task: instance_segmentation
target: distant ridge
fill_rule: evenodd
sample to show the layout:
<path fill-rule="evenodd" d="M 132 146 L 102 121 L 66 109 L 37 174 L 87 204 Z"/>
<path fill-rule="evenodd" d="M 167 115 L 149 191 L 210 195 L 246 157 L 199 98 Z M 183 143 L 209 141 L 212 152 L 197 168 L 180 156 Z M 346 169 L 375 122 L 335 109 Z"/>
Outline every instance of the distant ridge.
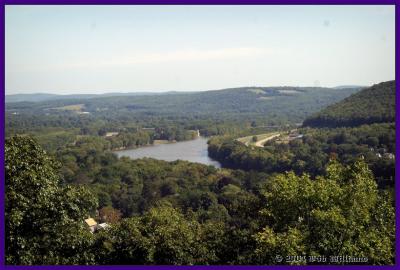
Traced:
<path fill-rule="evenodd" d="M 283 89 L 295 89 L 300 92 L 305 90 L 301 89 L 310 89 L 314 88 L 323 89 L 335 89 L 339 90 L 346 89 L 359 89 L 363 87 L 357 86 L 338 86 L 333 88 L 319 87 L 302 87 L 282 86 L 264 87 L 252 86 L 250 87 L 241 87 L 227 88 L 215 90 L 199 91 L 172 91 L 174 90 L 163 92 L 117 92 L 98 94 L 55 94 L 43 93 L 21 94 L 17 94 L 5 95 L 5 103 L 28 102 L 39 102 L 59 100 L 87 99 L 107 97 L 121 97 L 125 96 L 129 97 L 134 96 L 144 96 L 159 95 L 180 94 L 199 93 L 197 94 L 217 92 L 221 93 L 228 91 L 241 91 L 247 89 L 262 89 L 268 91 L 279 91 Z"/>
<path fill-rule="evenodd" d="M 30 115 L 41 118 L 46 117 L 62 116 L 66 115 L 80 117 L 84 115 L 94 118 L 119 119 L 153 117 L 180 117 L 185 118 L 189 117 L 207 119 L 242 119 L 268 119 L 268 121 L 278 121 L 297 122 L 302 121 L 311 114 L 358 91 L 358 88 L 341 89 L 308 87 L 241 87 L 218 90 L 193 92 L 176 92 L 152 93 L 117 96 L 113 93 L 106 95 L 80 95 L 52 96 L 53 100 L 48 100 L 40 102 L 6 102 L 6 114 L 12 119 L 23 119 L 17 115 Z M 286 115 L 284 119 L 278 115 Z"/>
<path fill-rule="evenodd" d="M 352 88 L 365 88 L 369 86 L 354 85 L 339 85 L 341 86 L 332 87 L 335 89 L 339 89 Z"/>
<path fill-rule="evenodd" d="M 105 97 L 120 96 L 135 96 L 154 95 L 163 94 L 176 93 L 176 91 L 171 91 L 167 92 L 132 92 L 128 93 L 118 92 L 113 93 L 95 94 L 69 94 L 63 95 L 43 93 L 21 94 L 14 94 L 5 96 L 5 103 L 22 102 L 38 102 L 54 100 L 73 99 L 85 99 Z"/>

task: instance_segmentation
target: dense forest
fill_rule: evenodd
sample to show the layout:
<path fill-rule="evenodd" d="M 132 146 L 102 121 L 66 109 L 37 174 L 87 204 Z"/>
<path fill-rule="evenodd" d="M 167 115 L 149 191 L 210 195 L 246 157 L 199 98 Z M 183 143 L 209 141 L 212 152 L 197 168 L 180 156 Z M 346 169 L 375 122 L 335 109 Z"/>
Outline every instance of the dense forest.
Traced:
<path fill-rule="evenodd" d="M 358 126 L 363 124 L 367 124 L 385 122 L 395 122 L 395 81 L 387 81 L 365 89 L 345 99 L 339 103 L 329 106 L 325 109 L 308 118 L 304 122 L 304 126 L 319 127 L 336 127 L 345 126 L 349 127 Z"/>
<path fill-rule="evenodd" d="M 380 124 L 364 125 L 355 128 L 313 129 L 298 129 L 304 136 L 300 139 L 291 141 L 288 143 L 276 143 L 272 140 L 265 144 L 264 148 L 254 148 L 248 147 L 229 136 L 223 137 L 214 137 L 209 142 L 209 155 L 220 162 L 226 167 L 237 169 L 262 171 L 268 173 L 291 171 L 292 170 L 298 173 L 308 173 L 312 175 L 319 175 L 324 172 L 324 167 L 331 158 L 334 158 L 345 164 L 349 164 L 353 162 L 358 158 L 362 156 L 373 172 L 378 182 L 383 185 L 394 185 L 395 167 L 395 161 L 394 157 L 395 149 L 395 127 L 394 123 L 384 123 Z"/>
<path fill-rule="evenodd" d="M 83 136 L 100 136 L 108 132 L 120 132 L 119 139 L 110 143 L 116 147 L 131 147 L 135 144 L 139 146 L 151 143 L 152 139 L 185 140 L 191 138 L 191 130 L 199 130 L 202 135 L 207 136 L 233 134 L 252 127 L 274 125 L 282 125 L 299 123 L 308 115 L 359 90 L 359 88 L 339 89 L 321 88 L 273 87 L 247 87 L 212 91 L 185 93 L 171 93 L 147 95 L 141 94 L 129 96 L 98 97 L 94 96 L 87 98 L 71 97 L 67 99 L 49 100 L 38 102 L 14 102 L 6 103 L 6 115 L 5 120 L 6 136 L 17 134 L 28 134 L 34 137 L 49 151 L 55 151 L 59 148 L 75 141 Z M 146 132 L 149 140 L 137 140 L 129 137 L 143 137 Z M 120 141 L 129 141 L 125 145 Z"/>
<path fill-rule="evenodd" d="M 394 185 L 395 167 L 395 140 L 394 105 L 395 97 L 394 82 L 386 82 L 365 89 L 323 110 L 315 116 L 305 119 L 303 127 L 295 131 L 300 134 L 300 138 L 283 143 L 277 138 L 266 143 L 263 148 L 257 148 L 247 147 L 234 139 L 235 136 L 214 137 L 209 142 L 209 154 L 227 167 L 238 169 L 262 171 L 267 173 L 282 172 L 293 170 L 297 173 L 308 173 L 312 175 L 319 175 L 324 171 L 324 167 L 330 159 L 334 158 L 345 164 L 352 164 L 358 157 L 363 157 L 374 173 L 376 178 L 380 185 Z M 311 123 L 323 125 L 319 128 L 310 128 Z M 331 119 L 324 122 L 317 122 L 323 117 Z M 346 123 L 353 123 L 357 126 L 344 127 Z M 362 124 L 361 115 L 365 116 L 366 123 Z M 331 124 L 336 127 L 330 128 Z"/>
<path fill-rule="evenodd" d="M 6 263 L 16 265 L 84 264 L 117 265 L 144 264 L 204 265 L 347 264 L 366 264 L 383 265 L 394 264 L 395 223 L 394 198 L 395 154 L 394 92 L 394 82 L 386 82 L 365 89 L 355 88 L 331 89 L 326 88 L 262 87 L 231 89 L 198 93 L 171 93 L 159 95 L 72 98 L 31 102 L 6 103 L 5 187 Z M 197 129 L 203 136 L 212 136 L 208 143 L 208 154 L 222 163 L 222 168 L 180 160 L 169 162 L 147 158 L 142 159 L 118 158 L 110 149 L 133 148 L 151 144 L 156 140 L 180 141 L 195 138 Z M 260 147 L 246 144 L 237 139 L 244 136 L 256 136 L 267 131 L 281 133 Z M 83 221 L 89 217 L 108 224 L 107 228 L 91 233 Z M 335 260 L 332 256 L 353 256 L 353 261 Z M 322 123 L 315 120 L 322 115 L 331 121 Z M 367 102 L 368 107 L 358 107 L 359 102 Z M 332 124 L 341 119 L 347 124 Z M 367 114 L 366 122 L 358 121 Z"/>
<path fill-rule="evenodd" d="M 47 155 L 31 138 L 18 136 L 6 140 L 6 264 L 211 264 L 281 264 L 275 256 L 312 255 L 316 258 L 329 258 L 333 254 L 366 257 L 369 264 L 392 264 L 394 260 L 394 217 L 393 196 L 389 191 L 379 190 L 371 172 L 363 159 L 345 167 L 334 160 L 327 165 L 325 175 L 312 178 L 308 174 L 298 175 L 292 172 L 270 175 L 259 173 L 216 169 L 210 166 L 180 161 L 170 163 L 147 159 L 139 160 L 117 159 L 111 155 L 107 156 L 91 154 L 91 165 L 104 164 L 96 176 L 92 176 L 92 184 L 65 184 L 58 175 L 59 164 Z M 111 224 L 111 228 L 92 234 L 85 227 L 83 221 L 89 215 L 97 215 Z M 290 264 L 318 264 L 320 259 L 313 261 L 284 261 Z M 95 196 L 96 190 L 100 196 Z"/>

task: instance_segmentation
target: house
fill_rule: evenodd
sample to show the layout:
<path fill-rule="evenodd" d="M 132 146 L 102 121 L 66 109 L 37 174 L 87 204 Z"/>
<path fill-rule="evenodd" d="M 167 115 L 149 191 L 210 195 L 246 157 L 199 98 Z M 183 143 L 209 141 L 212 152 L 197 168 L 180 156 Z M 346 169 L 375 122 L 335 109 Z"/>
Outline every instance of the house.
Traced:
<path fill-rule="evenodd" d="M 85 219 L 85 223 L 86 223 L 91 233 L 94 233 L 99 230 L 103 230 L 109 228 L 110 226 L 110 225 L 106 223 L 102 223 L 98 224 L 94 219 L 89 217 L 88 219 Z"/>
<path fill-rule="evenodd" d="M 89 230 L 92 232 L 90 233 L 94 233 L 96 231 L 97 227 L 97 223 L 94 219 L 89 217 L 88 219 L 85 219 L 85 222 L 89 228 Z"/>

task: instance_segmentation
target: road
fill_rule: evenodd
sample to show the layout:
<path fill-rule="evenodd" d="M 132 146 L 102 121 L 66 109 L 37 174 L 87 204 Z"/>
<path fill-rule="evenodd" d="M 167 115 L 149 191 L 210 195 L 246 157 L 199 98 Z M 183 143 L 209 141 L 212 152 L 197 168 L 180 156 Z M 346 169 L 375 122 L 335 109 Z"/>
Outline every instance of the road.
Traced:
<path fill-rule="evenodd" d="M 254 146 L 259 147 L 264 147 L 264 144 L 268 141 L 273 139 L 281 135 L 279 134 L 275 134 L 273 135 L 263 139 L 256 142 L 255 142 Z"/>

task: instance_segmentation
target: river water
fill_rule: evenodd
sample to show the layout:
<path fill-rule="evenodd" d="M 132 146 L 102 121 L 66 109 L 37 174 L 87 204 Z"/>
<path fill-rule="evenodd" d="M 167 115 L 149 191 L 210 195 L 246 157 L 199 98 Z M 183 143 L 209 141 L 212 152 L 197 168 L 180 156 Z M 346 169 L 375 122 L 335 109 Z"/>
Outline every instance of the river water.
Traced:
<path fill-rule="evenodd" d="M 113 152 L 120 157 L 125 156 L 129 157 L 133 159 L 137 159 L 146 157 L 151 158 L 168 161 L 183 160 L 200 163 L 208 165 L 212 165 L 220 169 L 220 163 L 208 157 L 207 142 L 208 139 L 203 137 L 199 137 L 194 140 L 172 143 L 166 144 L 162 144 L 151 146 L 147 146 L 135 149 L 115 151 Z"/>

